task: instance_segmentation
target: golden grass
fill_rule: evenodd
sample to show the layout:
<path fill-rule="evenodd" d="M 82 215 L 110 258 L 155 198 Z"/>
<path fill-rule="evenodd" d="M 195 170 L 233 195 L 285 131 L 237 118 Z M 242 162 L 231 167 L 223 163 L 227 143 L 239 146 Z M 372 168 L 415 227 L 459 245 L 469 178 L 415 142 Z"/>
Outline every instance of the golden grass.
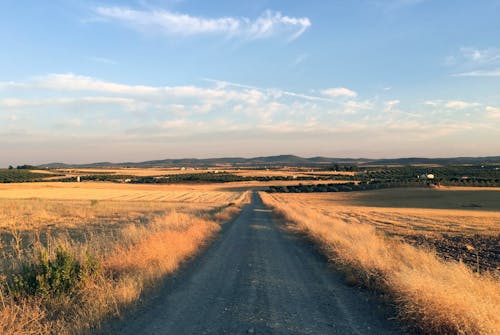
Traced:
<path fill-rule="evenodd" d="M 448 191 L 427 189 L 393 189 L 372 191 L 356 192 L 294 194 L 278 195 L 288 202 L 297 204 L 319 212 L 333 219 L 339 219 L 348 223 L 361 223 L 368 224 L 391 235 L 407 236 L 412 235 L 439 236 L 443 234 L 452 235 L 457 234 L 495 236 L 500 235 L 500 191 L 477 189 L 464 192 L 452 190 Z M 482 207 L 471 207 L 470 204 L 475 204 Z"/>
<path fill-rule="evenodd" d="M 53 182 L 51 183 L 24 183 L 0 184 L 0 198 L 15 199 L 34 199 L 79 200 L 106 200 L 129 201 L 152 201 L 185 202 L 210 203 L 233 201 L 241 194 L 237 192 L 221 192 L 215 190 L 215 186 L 209 185 L 149 185 L 90 182 L 80 183 L 61 183 Z"/>
<path fill-rule="evenodd" d="M 117 188 L 110 190 L 85 185 L 79 192 L 87 191 L 93 195 L 92 200 L 69 200 L 75 195 L 69 187 L 59 188 L 57 198 L 61 197 L 66 200 L 34 199 L 0 199 L 0 250 L 2 254 L 0 269 L 0 334 L 77 334 L 83 331 L 93 332 L 105 318 L 118 315 L 123 309 L 132 304 L 161 278 L 176 270 L 182 262 L 194 256 L 220 229 L 220 224 L 236 215 L 242 206 L 249 201 L 249 193 L 196 192 L 190 195 L 188 191 L 162 192 L 163 201 L 93 200 L 94 196 L 108 192 L 130 192 L 129 188 Z M 7 285 L 7 280 L 20 270 L 21 265 L 35 260 L 39 251 L 44 250 L 52 255 L 61 247 L 82 260 L 90 253 L 100 265 L 98 272 L 84 280 L 73 293 L 54 297 L 34 296 L 14 294 Z M 37 192 L 50 198 L 51 190 L 42 185 Z M 133 191 L 151 192 L 157 189 L 143 188 Z"/>
<path fill-rule="evenodd" d="M 381 234 L 371 225 L 323 214 L 318 208 L 311 208 L 306 201 L 297 201 L 298 197 L 280 194 L 271 194 L 261 193 L 264 202 L 294 224 L 294 228 L 304 233 L 320 246 L 327 256 L 347 272 L 349 278 L 354 278 L 361 283 L 387 292 L 398 305 L 401 317 L 425 333 L 446 334 L 497 334 L 500 327 L 500 285 L 497 278 L 487 275 L 478 275 L 462 263 L 442 261 L 431 252 L 388 238 Z"/>

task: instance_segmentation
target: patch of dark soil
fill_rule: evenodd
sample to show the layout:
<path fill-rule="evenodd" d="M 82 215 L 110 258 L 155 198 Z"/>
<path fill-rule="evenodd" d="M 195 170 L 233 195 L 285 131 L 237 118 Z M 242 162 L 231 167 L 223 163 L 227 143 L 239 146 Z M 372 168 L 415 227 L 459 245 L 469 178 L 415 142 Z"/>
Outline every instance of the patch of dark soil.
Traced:
<path fill-rule="evenodd" d="M 440 237 L 430 237 L 418 235 L 414 236 L 405 236 L 403 239 L 407 242 L 414 245 L 434 248 L 438 255 L 444 259 L 451 260 L 462 261 L 476 271 L 479 267 L 479 272 L 488 271 L 500 274 L 500 236 L 494 236 L 474 235 L 470 236 L 460 235 L 448 235 L 444 234 Z"/>

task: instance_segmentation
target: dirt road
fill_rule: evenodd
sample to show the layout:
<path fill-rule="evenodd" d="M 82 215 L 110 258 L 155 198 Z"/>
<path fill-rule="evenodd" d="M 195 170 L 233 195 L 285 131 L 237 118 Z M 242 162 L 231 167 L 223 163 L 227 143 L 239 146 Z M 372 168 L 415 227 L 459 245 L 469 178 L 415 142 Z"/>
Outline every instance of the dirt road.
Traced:
<path fill-rule="evenodd" d="M 339 274 L 329 267 L 324 258 L 317 253 L 309 243 L 281 229 L 269 209 L 264 206 L 258 195 L 254 194 L 251 205 L 247 206 L 236 220 L 228 225 L 218 239 L 204 254 L 190 264 L 174 278 L 168 279 L 165 285 L 152 300 L 120 321 L 113 324 L 105 331 L 109 334 L 288 334 L 402 334 L 396 321 L 389 321 L 387 313 L 370 294 L 346 285 Z"/>

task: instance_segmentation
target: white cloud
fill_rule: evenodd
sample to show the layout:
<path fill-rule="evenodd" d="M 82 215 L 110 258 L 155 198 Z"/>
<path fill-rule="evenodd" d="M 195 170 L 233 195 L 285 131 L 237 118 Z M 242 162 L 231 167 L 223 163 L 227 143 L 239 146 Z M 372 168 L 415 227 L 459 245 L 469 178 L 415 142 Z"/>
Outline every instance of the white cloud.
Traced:
<path fill-rule="evenodd" d="M 500 49 L 493 48 L 481 49 L 469 47 L 463 47 L 459 50 L 464 58 L 473 62 L 485 64 L 490 63 L 494 63 L 500 61 Z"/>
<path fill-rule="evenodd" d="M 336 97 L 350 97 L 352 98 L 357 96 L 357 92 L 354 91 L 346 88 L 340 87 L 338 88 L 331 88 L 323 90 L 320 92 L 324 95 L 335 98 Z"/>
<path fill-rule="evenodd" d="M 344 111 L 342 111 L 346 114 L 356 114 L 360 111 L 365 110 L 369 110 L 373 108 L 374 106 L 373 102 L 369 101 L 355 101 L 351 100 L 344 103 L 343 102 Z"/>
<path fill-rule="evenodd" d="M 444 104 L 445 109 L 446 108 L 453 109 L 464 109 L 476 107 L 480 106 L 480 104 L 479 103 L 475 103 L 462 101 L 456 100 L 458 101 L 449 101 Z"/>
<path fill-rule="evenodd" d="M 25 82 L 16 82 L 0 83 L 0 87 L 7 87 L 19 89 L 40 89 L 51 90 L 57 92 L 94 92 L 102 94 L 125 95 L 136 99 L 147 97 L 151 99 L 155 97 L 159 99 L 201 99 L 207 101 L 218 101 L 222 103 L 233 100 L 244 100 L 248 99 L 254 101 L 260 98 L 260 92 L 251 89 L 240 91 L 219 89 L 205 88 L 194 86 L 161 86 L 131 85 L 101 80 L 93 77 L 78 75 L 69 73 L 65 74 L 52 74 L 37 77 Z M 18 103 L 14 99 L 11 99 L 10 104 Z M 114 97 L 106 97 L 107 100 Z"/>
<path fill-rule="evenodd" d="M 496 107 L 488 106 L 485 108 L 487 115 L 488 118 L 496 119 L 500 119 L 500 108 Z"/>
<path fill-rule="evenodd" d="M 234 87 L 248 89 L 253 90 L 257 92 L 263 92 L 268 95 L 274 98 L 280 98 L 284 96 L 288 96 L 302 99 L 314 101 L 333 102 L 333 100 L 326 98 L 312 95 L 293 92 L 288 91 L 280 89 L 272 88 L 264 88 L 226 81 L 208 78 L 203 79 L 209 82 L 215 83 L 218 88 Z"/>
<path fill-rule="evenodd" d="M 446 62 L 447 65 L 453 66 L 457 69 L 452 76 L 459 77 L 500 77 L 500 49 L 496 48 L 487 48 L 481 49 L 473 47 L 461 47 L 459 53 L 453 56 L 448 56 L 449 61 Z"/>
<path fill-rule="evenodd" d="M 481 106 L 481 104 L 476 102 L 469 102 L 458 100 L 429 100 L 424 102 L 425 105 L 431 106 L 437 108 L 455 109 L 456 110 L 468 109 L 477 107 Z"/>
<path fill-rule="evenodd" d="M 400 104 L 400 100 L 389 100 L 391 101 L 386 101 L 384 104 L 384 111 L 387 113 L 393 112 L 397 112 L 398 111 L 394 108 Z"/>
<path fill-rule="evenodd" d="M 398 142 L 402 134 L 412 134 L 411 141 L 417 142 L 423 138 L 449 136 L 453 134 L 482 128 L 485 123 L 494 129 L 500 114 L 492 101 L 489 105 L 484 104 L 484 112 L 476 113 L 479 117 L 466 119 L 454 111 L 464 107 L 479 111 L 479 103 L 456 100 L 429 100 L 418 107 L 431 110 L 427 114 L 417 108 L 414 115 L 401 109 L 399 100 L 382 100 L 377 97 L 363 101 L 351 96 L 356 92 L 343 88 L 334 88 L 334 95 L 314 95 L 316 91 L 292 92 L 277 88 L 273 89 L 209 79 L 203 86 L 154 86 L 115 82 L 77 74 L 51 74 L 22 81 L 0 83 L 0 110 L 5 110 L 0 127 L 0 136 L 21 125 L 28 133 L 50 134 L 55 132 L 65 141 L 77 135 L 80 139 L 111 135 L 124 143 L 144 143 L 144 148 L 167 143 L 178 143 L 197 136 L 204 139 L 199 142 L 207 146 L 212 143 L 210 139 L 224 137 L 228 145 L 237 145 L 243 136 L 261 141 L 282 138 L 284 148 L 291 145 L 290 140 L 303 139 L 307 133 L 309 147 L 314 142 L 309 142 L 310 137 L 333 140 L 336 136 L 357 138 L 361 134 L 371 134 L 379 139 L 379 144 Z M 19 116 L 16 122 L 6 120 L 9 114 Z M 16 134 L 19 140 L 27 137 Z"/>
<path fill-rule="evenodd" d="M 138 30 L 158 32 L 168 35 L 180 35 L 184 36 L 206 34 L 216 34 L 228 36 L 243 36 L 250 39 L 260 39 L 267 38 L 279 35 L 287 35 L 289 40 L 295 39 L 304 33 L 311 25 L 311 21 L 306 17 L 299 18 L 286 16 L 278 12 L 267 10 L 261 16 L 254 20 L 247 18 L 228 17 L 212 18 L 205 18 L 158 9 L 152 10 L 138 10 L 125 7 L 106 7 L 102 6 L 95 9 L 95 13 L 101 18 L 121 22 Z"/>
<path fill-rule="evenodd" d="M 453 76 L 460 77 L 500 77 L 500 67 L 499 69 L 485 70 L 478 70 L 453 74 Z"/>

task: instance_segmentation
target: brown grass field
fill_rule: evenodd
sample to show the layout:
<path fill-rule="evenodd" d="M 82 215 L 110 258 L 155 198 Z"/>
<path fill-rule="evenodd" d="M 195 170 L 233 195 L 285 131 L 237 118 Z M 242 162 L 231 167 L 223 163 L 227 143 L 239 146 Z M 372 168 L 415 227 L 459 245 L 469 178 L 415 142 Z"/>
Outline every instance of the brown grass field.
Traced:
<path fill-rule="evenodd" d="M 384 292 L 398 305 L 401 318 L 425 333 L 448 334 L 497 334 L 500 327 L 500 285 L 497 269 L 498 263 L 498 239 L 500 232 L 500 190 L 475 190 L 392 189 L 366 192 L 318 194 L 262 194 L 263 201 L 292 223 L 290 228 L 305 234 L 320 246 L 327 256 L 345 272 L 347 281 L 368 286 Z M 483 261 L 479 274 L 477 264 L 473 261 L 468 264 L 456 260 L 464 257 L 438 250 L 434 251 L 429 244 L 405 243 L 418 241 L 418 236 L 428 240 L 452 239 L 457 236 L 470 238 L 469 242 L 476 245 L 465 245 L 464 250 L 477 255 L 476 251 L 483 246 L 483 240 L 493 239 L 493 261 Z"/>
<path fill-rule="evenodd" d="M 248 190 L 264 190 L 268 187 L 274 185 L 282 186 L 287 185 L 297 185 L 297 181 L 247 181 L 243 182 L 235 182 L 204 184 L 134 184 L 102 182 L 63 183 L 59 182 L 17 183 L 0 184 L 0 199 L 28 199 L 81 200 L 127 200 L 134 201 L 147 200 L 170 201 L 177 202 L 200 197 L 209 196 L 208 200 L 212 201 L 214 196 L 218 196 L 223 199 Z M 299 182 L 305 185 L 314 184 L 344 183 L 348 181 L 336 180 L 308 180 Z"/>
<path fill-rule="evenodd" d="M 100 183 L 60 184 L 48 183 L 19 184 L 0 185 L 0 252 L 2 256 L 0 264 L 0 334 L 76 334 L 96 329 L 103 319 L 118 314 L 126 307 L 132 304 L 160 278 L 176 270 L 182 262 L 196 254 L 220 228 L 220 224 L 232 218 L 249 199 L 248 192 L 222 192 L 198 187 L 194 190 L 180 187 L 162 187 Z M 33 263 L 38 274 L 36 279 L 25 274 L 22 270 Z M 88 274 L 71 277 L 67 266 L 74 266 Z M 48 267 L 55 268 L 54 272 L 45 272 Z M 71 285 L 61 284 L 74 280 Z M 62 279 L 54 280 L 60 274 Z"/>
<path fill-rule="evenodd" d="M 144 185 L 100 182 L 60 183 L 51 182 L 37 183 L 0 184 L 0 333 L 4 334 L 75 334 L 94 331 L 104 319 L 116 315 L 135 302 L 161 278 L 176 270 L 182 262 L 196 254 L 220 229 L 220 224 L 234 217 L 249 199 L 249 190 L 262 190 L 271 185 L 296 185 L 296 181 L 251 181 L 217 184 L 192 184 Z M 386 293 L 388 298 L 397 303 L 401 317 L 425 333 L 476 334 L 495 334 L 500 325 L 499 241 L 500 237 L 500 188 L 450 188 L 442 187 L 438 189 L 389 189 L 373 191 L 342 193 L 261 194 L 264 201 L 293 224 L 288 227 L 305 234 L 319 245 L 329 258 L 346 273 L 346 282 L 364 285 Z M 42 254 L 55 263 L 61 249 L 84 269 L 90 255 L 98 266 L 66 292 L 47 291 L 47 282 L 34 292 L 20 290 L 15 281 L 28 264 L 40 264 Z M 164 174 L 164 170 L 137 169 L 137 175 Z M 270 171 L 241 170 L 237 173 L 262 176 Z M 309 171 L 273 171 L 277 176 Z M 300 183 L 320 183 L 313 180 Z"/>
<path fill-rule="evenodd" d="M 498 254 L 500 247 L 500 189 L 446 188 L 436 189 L 416 188 L 414 189 L 390 189 L 366 192 L 318 194 L 294 194 L 286 195 L 287 200 L 316 211 L 330 217 L 349 223 L 359 223 L 368 224 L 390 236 L 410 243 L 435 249 L 439 255 L 446 259 L 461 260 L 475 269 L 494 271 L 500 271 L 500 261 Z"/>

